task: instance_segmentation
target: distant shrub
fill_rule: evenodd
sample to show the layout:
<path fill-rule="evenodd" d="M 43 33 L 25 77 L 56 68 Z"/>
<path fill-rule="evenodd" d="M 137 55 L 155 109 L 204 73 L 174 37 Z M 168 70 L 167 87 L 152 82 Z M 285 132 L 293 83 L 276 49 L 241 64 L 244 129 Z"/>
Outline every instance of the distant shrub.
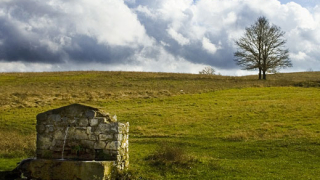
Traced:
<path fill-rule="evenodd" d="M 208 66 L 203 69 L 204 70 L 199 71 L 199 74 L 208 75 L 215 75 L 215 71 L 212 67 Z"/>

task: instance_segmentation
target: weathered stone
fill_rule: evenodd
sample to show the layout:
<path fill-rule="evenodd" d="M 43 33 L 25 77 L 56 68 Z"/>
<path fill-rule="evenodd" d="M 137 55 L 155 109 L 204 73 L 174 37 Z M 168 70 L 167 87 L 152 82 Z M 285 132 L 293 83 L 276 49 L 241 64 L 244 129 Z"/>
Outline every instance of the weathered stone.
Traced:
<path fill-rule="evenodd" d="M 91 127 L 87 127 L 86 130 L 86 131 L 88 135 L 92 134 L 92 130 Z"/>
<path fill-rule="evenodd" d="M 36 129 L 38 133 L 42 134 L 45 130 L 46 129 L 44 125 L 36 125 Z"/>
<path fill-rule="evenodd" d="M 121 134 L 114 134 L 114 139 L 118 141 L 122 141 L 123 137 L 123 135 Z"/>
<path fill-rule="evenodd" d="M 65 135 L 65 131 L 64 134 L 62 131 L 58 131 L 58 130 L 54 132 L 53 138 L 56 139 L 60 140 L 64 140 Z"/>
<path fill-rule="evenodd" d="M 92 134 L 88 135 L 89 139 L 90 140 L 94 140 L 94 141 L 99 139 L 96 137 L 98 136 Z"/>
<path fill-rule="evenodd" d="M 117 116 L 115 115 L 111 118 L 111 122 L 117 122 Z"/>
<path fill-rule="evenodd" d="M 41 159 L 52 159 L 53 158 L 53 154 L 51 150 L 45 150 L 37 149 L 36 153 L 38 158 Z"/>
<path fill-rule="evenodd" d="M 103 112 L 95 108 L 83 105 L 73 104 L 74 105 L 67 106 L 42 113 L 37 116 L 37 128 L 37 158 L 55 158 L 60 159 L 62 155 L 62 149 L 64 145 L 64 159 L 70 159 L 74 158 L 80 160 L 116 160 L 116 164 L 123 169 L 125 167 L 125 162 L 128 158 L 128 140 L 129 124 L 127 123 L 113 122 L 113 121 L 109 114 Z M 68 129 L 67 136 L 66 135 L 66 129 Z M 116 155 L 120 155 L 118 160 Z M 64 140 L 66 136 L 66 142 Z"/>
<path fill-rule="evenodd" d="M 61 121 L 64 122 L 68 122 L 69 118 L 65 116 L 61 118 Z"/>
<path fill-rule="evenodd" d="M 83 140 L 88 140 L 89 139 L 87 134 L 86 131 L 87 130 L 84 130 L 76 129 L 74 134 L 73 137 L 74 139 Z"/>
<path fill-rule="evenodd" d="M 68 136 L 67 134 L 68 138 L 68 139 L 72 139 L 73 138 L 77 128 L 75 127 L 69 127 L 68 132 Z"/>
<path fill-rule="evenodd" d="M 106 150 L 110 152 L 110 154 L 115 155 L 119 155 L 120 154 L 118 150 Z"/>
<path fill-rule="evenodd" d="M 89 149 L 93 147 L 94 147 L 95 141 L 87 140 L 81 140 L 80 142 L 82 143 L 80 143 L 83 147 L 84 148 L 88 148 Z"/>
<path fill-rule="evenodd" d="M 45 150 L 45 149 L 49 149 L 52 145 L 52 138 L 44 136 L 40 136 L 40 138 L 38 135 L 37 140 L 37 148 Z"/>
<path fill-rule="evenodd" d="M 41 125 L 39 124 L 45 124 L 47 120 L 47 116 L 46 113 L 41 113 L 36 116 L 37 122 L 37 124 Z"/>
<path fill-rule="evenodd" d="M 106 143 L 103 141 L 98 141 L 94 143 L 94 149 L 104 149 L 106 147 Z"/>
<path fill-rule="evenodd" d="M 85 116 L 86 114 L 86 118 L 92 119 L 96 116 L 96 112 L 93 110 L 88 110 L 87 112 L 86 110 Z"/>
<path fill-rule="evenodd" d="M 52 114 L 48 116 L 48 120 L 51 121 L 57 122 L 61 121 L 61 115 L 59 114 Z"/>
<path fill-rule="evenodd" d="M 71 126 L 75 126 L 77 121 L 80 119 L 77 118 L 73 118 L 75 119 L 68 119 L 68 124 Z"/>
<path fill-rule="evenodd" d="M 121 148 L 125 149 L 123 148 L 127 147 L 127 143 L 126 142 L 122 142 L 121 144 Z"/>
<path fill-rule="evenodd" d="M 121 133 L 126 130 L 126 125 L 123 123 L 119 123 L 118 121 L 118 132 Z"/>
<path fill-rule="evenodd" d="M 120 147 L 120 142 L 118 141 L 110 141 L 112 142 L 108 142 L 106 148 L 106 149 L 111 150 L 118 150 Z"/>
<path fill-rule="evenodd" d="M 112 140 L 113 138 L 113 136 L 112 135 L 100 134 L 99 136 L 99 140 L 103 140 L 101 141 L 106 140 Z"/>
<path fill-rule="evenodd" d="M 52 142 L 52 147 L 51 145 L 50 150 L 55 151 L 60 151 L 61 152 L 63 147 L 64 141 L 65 140 L 58 140 L 54 139 Z"/>
<path fill-rule="evenodd" d="M 118 127 L 116 123 L 112 123 L 110 127 L 110 132 L 113 133 L 117 133 L 118 131 Z"/>
<path fill-rule="evenodd" d="M 99 122 L 99 119 L 90 119 L 90 126 L 97 126 Z"/>
<path fill-rule="evenodd" d="M 98 129 L 97 129 L 99 133 L 99 134 L 104 133 L 109 133 L 110 131 L 110 124 L 99 124 Z"/>
<path fill-rule="evenodd" d="M 88 126 L 88 119 L 82 118 L 80 119 L 79 120 L 79 126 L 84 127 Z"/>
<path fill-rule="evenodd" d="M 53 179 L 73 180 L 77 179 L 78 180 L 98 180 L 115 179 L 113 173 L 115 170 L 115 161 L 75 161 L 55 160 L 36 159 L 23 163 L 19 168 L 20 171 L 23 172 L 24 176 L 30 179 L 55 180 Z"/>
<path fill-rule="evenodd" d="M 46 125 L 46 131 L 45 129 L 46 133 L 53 132 L 54 130 L 54 126 L 52 125 Z"/>
<path fill-rule="evenodd" d="M 99 122 L 100 123 L 109 123 L 111 122 L 107 120 L 109 119 L 105 117 L 100 117 L 98 118 Z"/>

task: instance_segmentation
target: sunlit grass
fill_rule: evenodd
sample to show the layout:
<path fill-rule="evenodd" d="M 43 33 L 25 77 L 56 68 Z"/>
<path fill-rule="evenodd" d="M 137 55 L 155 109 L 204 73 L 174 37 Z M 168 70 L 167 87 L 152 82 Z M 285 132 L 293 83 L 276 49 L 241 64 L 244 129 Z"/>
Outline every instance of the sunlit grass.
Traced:
<path fill-rule="evenodd" d="M 99 107 L 112 114 L 117 114 L 119 121 L 130 122 L 130 169 L 136 178 L 149 179 L 300 179 L 315 179 L 319 177 L 320 145 L 320 120 L 320 89 L 316 88 L 320 73 L 314 72 L 306 73 L 269 75 L 267 81 L 257 81 L 256 76 L 242 77 L 207 76 L 184 74 L 116 72 L 64 72 L 62 73 L 6 73 L 0 74 L 0 96 L 1 100 L 0 113 L 0 133 L 1 137 L 0 144 L 0 170 L 6 170 L 13 169 L 15 165 L 21 158 L 32 156 L 35 150 L 35 116 L 39 113 L 75 102 L 83 102 Z M 164 144 L 177 148 L 161 150 L 174 153 L 183 152 L 180 160 L 169 160 L 164 156 L 159 155 L 159 148 Z"/>

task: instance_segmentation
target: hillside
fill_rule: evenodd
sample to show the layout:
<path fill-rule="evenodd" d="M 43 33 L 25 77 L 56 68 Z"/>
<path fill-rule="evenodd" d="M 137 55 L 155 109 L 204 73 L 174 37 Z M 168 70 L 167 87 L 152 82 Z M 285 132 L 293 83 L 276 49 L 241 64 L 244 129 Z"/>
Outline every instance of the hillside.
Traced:
<path fill-rule="evenodd" d="M 0 73 L 0 136 L 5 138 L 0 138 L 0 170 L 9 170 L 15 167 L 16 162 L 35 153 L 35 117 L 38 113 L 72 103 L 79 102 L 101 107 L 106 111 L 117 115 L 119 121 L 130 121 L 130 158 L 131 168 L 129 174 L 136 178 L 149 179 L 302 179 L 315 179 L 319 177 L 320 143 L 319 121 L 320 109 L 320 72 L 293 73 L 269 75 L 267 81 L 257 80 L 257 76 L 234 77 L 185 74 L 124 72 L 53 72 L 49 73 Z"/>

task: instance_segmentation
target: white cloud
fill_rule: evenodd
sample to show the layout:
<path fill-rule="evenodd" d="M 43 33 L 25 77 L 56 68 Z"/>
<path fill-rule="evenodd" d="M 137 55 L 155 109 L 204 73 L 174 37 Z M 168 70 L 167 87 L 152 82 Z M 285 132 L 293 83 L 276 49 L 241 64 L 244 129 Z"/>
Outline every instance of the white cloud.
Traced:
<path fill-rule="evenodd" d="M 295 60 L 302 61 L 306 60 L 307 56 L 306 53 L 300 51 L 297 53 L 292 53 L 291 52 L 290 57 Z"/>
<path fill-rule="evenodd" d="M 215 52 L 220 48 L 218 47 L 214 44 L 212 44 L 208 38 L 204 37 L 203 36 L 202 44 L 203 48 L 208 52 L 212 54 L 213 54 L 217 53 Z"/>
<path fill-rule="evenodd" d="M 63 11 L 70 13 L 69 16 L 70 18 L 68 23 L 74 23 L 77 33 L 83 34 L 97 38 L 100 43 L 104 43 L 112 45 L 118 45 L 123 46 L 127 45 L 144 44 L 151 44 L 151 41 L 145 33 L 145 29 L 140 23 L 136 16 L 122 1 L 116 0 L 96 0 L 94 1 L 86 0 L 75 1 L 71 1 L 68 3 L 58 3 L 64 5 Z M 68 24 L 64 24 L 65 26 Z"/>
<path fill-rule="evenodd" d="M 168 34 L 181 45 L 184 46 L 184 45 L 188 45 L 190 42 L 190 40 L 186 38 L 181 34 L 177 32 L 172 28 L 168 29 L 167 30 Z"/>

